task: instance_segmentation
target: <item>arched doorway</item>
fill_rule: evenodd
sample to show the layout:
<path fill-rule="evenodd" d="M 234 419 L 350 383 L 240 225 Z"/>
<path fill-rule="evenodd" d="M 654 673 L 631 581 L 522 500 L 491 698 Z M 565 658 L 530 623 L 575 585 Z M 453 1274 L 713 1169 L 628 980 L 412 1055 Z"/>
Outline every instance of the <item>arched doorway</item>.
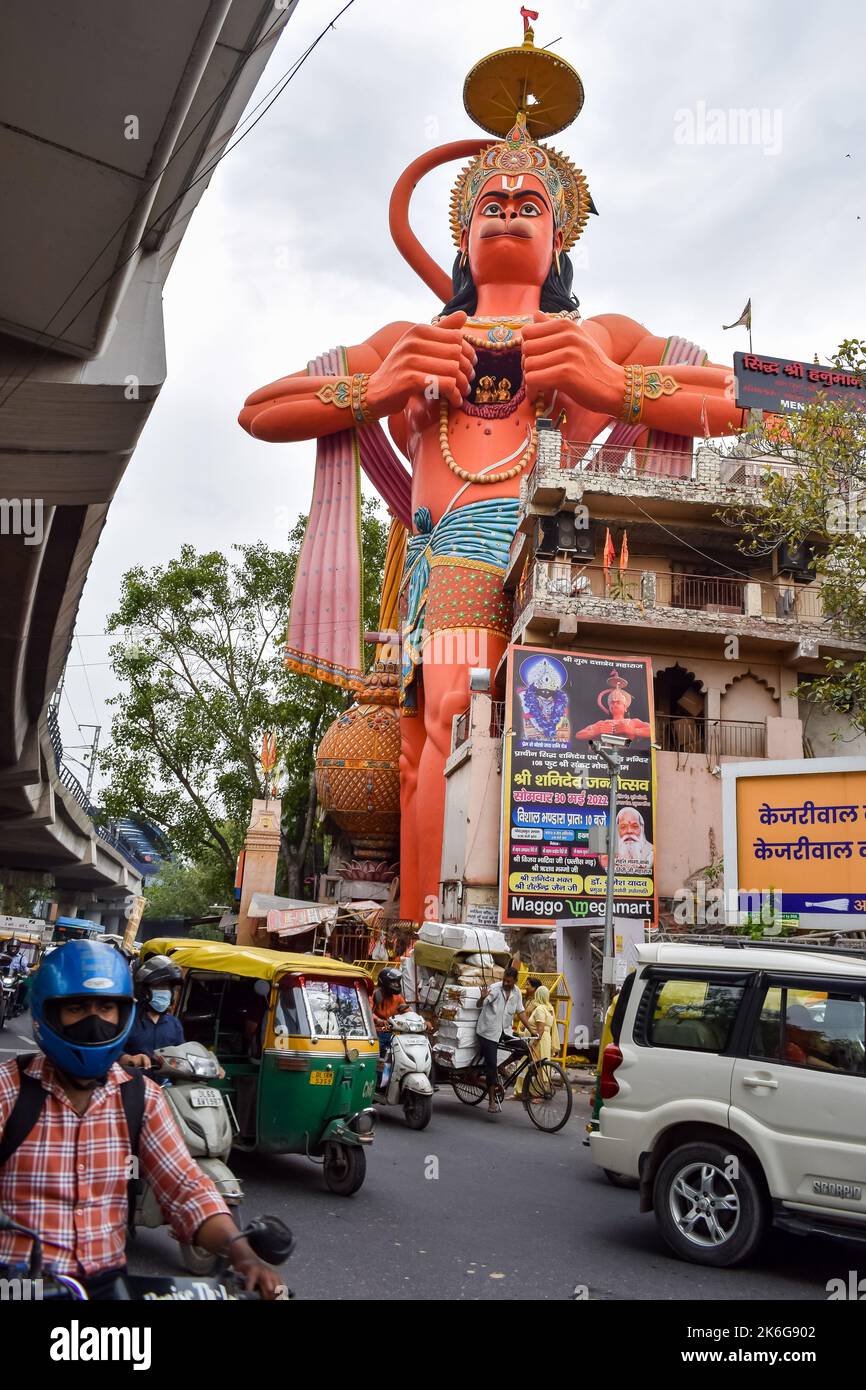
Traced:
<path fill-rule="evenodd" d="M 701 684 L 691 671 L 676 664 L 655 673 L 654 679 L 654 699 L 656 719 L 656 741 L 663 751 L 691 753 L 702 753 L 706 751 L 706 696 Z"/>

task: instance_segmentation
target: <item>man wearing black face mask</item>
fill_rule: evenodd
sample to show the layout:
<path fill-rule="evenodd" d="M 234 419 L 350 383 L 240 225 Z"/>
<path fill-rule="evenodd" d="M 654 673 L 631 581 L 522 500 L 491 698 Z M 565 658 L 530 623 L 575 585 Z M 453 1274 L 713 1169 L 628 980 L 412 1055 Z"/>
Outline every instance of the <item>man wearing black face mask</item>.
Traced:
<path fill-rule="evenodd" d="M 0 1208 L 16 1222 L 40 1233 L 48 1268 L 83 1281 L 91 1297 L 105 1296 L 124 1269 L 131 1130 L 137 1129 L 136 1153 L 142 1177 L 149 1183 L 177 1238 L 215 1253 L 227 1253 L 236 1270 L 267 1299 L 277 1296 L 279 1274 L 259 1260 L 237 1230 L 216 1187 L 189 1156 L 160 1087 L 141 1076 L 131 1079 L 117 1064 L 133 1020 L 133 989 L 128 964 L 111 946 L 82 940 L 66 943 L 48 956 L 34 979 L 32 1007 L 34 1037 L 43 1054 L 0 1064 Z M 25 1273 L 30 1241 L 14 1232 L 0 1232 L 0 1277 Z"/>

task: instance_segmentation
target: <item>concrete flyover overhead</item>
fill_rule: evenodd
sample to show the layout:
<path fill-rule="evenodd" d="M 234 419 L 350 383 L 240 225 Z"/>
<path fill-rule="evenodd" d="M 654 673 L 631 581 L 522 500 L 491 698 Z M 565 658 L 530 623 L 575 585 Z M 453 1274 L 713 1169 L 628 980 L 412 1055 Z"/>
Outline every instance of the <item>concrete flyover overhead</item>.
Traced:
<path fill-rule="evenodd" d="M 47 706 L 65 667 L 83 586 L 111 501 L 166 375 L 161 292 L 184 230 L 298 0 L 149 0 L 140 6 L 100 0 L 5 0 L 0 10 L 0 165 L 4 201 L 0 227 L 0 617 L 0 868 L 52 873 L 58 888 L 115 896 L 139 889 L 142 866 L 121 838 L 96 829 L 55 749 Z"/>

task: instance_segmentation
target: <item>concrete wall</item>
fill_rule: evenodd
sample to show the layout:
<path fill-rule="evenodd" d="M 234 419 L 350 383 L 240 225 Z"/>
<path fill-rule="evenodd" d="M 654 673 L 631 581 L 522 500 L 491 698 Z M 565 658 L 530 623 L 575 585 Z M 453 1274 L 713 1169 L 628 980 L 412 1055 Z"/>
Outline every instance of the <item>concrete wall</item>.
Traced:
<path fill-rule="evenodd" d="M 779 713 L 778 701 L 764 684 L 750 672 L 736 678 L 721 696 L 721 718 L 731 720 L 762 721 Z"/>
<path fill-rule="evenodd" d="M 469 738 L 450 755 L 445 767 L 446 795 L 441 874 L 442 882 L 462 881 L 467 887 L 495 887 L 498 880 L 500 813 L 502 796 L 501 785 L 500 740 L 490 736 L 491 700 L 488 694 L 475 693 L 471 698 Z"/>
<path fill-rule="evenodd" d="M 661 897 L 673 897 L 693 874 L 720 857 L 722 844 L 722 790 L 720 777 L 712 775 L 705 754 L 680 754 L 672 752 L 656 752 L 656 782 L 655 859 L 657 888 Z"/>
<path fill-rule="evenodd" d="M 798 703 L 805 737 L 812 757 L 861 756 L 866 755 L 866 736 L 853 731 L 849 721 L 840 715 L 824 710 L 802 699 Z"/>

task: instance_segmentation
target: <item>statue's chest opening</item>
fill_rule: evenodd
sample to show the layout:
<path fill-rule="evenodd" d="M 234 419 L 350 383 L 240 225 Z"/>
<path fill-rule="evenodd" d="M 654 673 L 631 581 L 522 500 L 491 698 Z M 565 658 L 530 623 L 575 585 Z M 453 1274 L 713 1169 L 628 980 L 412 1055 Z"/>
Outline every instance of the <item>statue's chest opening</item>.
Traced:
<path fill-rule="evenodd" d="M 501 418 L 512 414 L 525 397 L 525 387 L 523 379 L 521 347 L 517 346 L 505 351 L 476 347 L 477 357 L 474 378 L 469 396 L 463 404 L 463 409 L 467 414 L 480 416 L 484 418 Z"/>

